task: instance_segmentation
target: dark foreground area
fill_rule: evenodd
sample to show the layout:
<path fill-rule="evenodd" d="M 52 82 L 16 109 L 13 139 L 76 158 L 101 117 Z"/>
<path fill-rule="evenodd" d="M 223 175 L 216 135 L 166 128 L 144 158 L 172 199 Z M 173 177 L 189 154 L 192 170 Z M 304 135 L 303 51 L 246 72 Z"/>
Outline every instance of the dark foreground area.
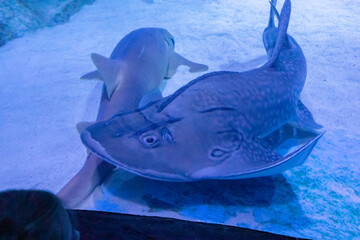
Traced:
<path fill-rule="evenodd" d="M 168 218 L 141 216 L 113 213 L 97 211 L 77 210 L 69 210 L 74 215 L 76 228 L 80 233 L 81 239 L 86 240 L 92 239 L 97 240 L 102 239 L 106 240 L 125 239 L 130 239 L 134 240 L 139 239 L 223 239 L 233 239 L 270 240 L 281 240 L 300 239 L 260 231 L 237 227 L 215 224 L 202 223 L 179 220 Z"/>

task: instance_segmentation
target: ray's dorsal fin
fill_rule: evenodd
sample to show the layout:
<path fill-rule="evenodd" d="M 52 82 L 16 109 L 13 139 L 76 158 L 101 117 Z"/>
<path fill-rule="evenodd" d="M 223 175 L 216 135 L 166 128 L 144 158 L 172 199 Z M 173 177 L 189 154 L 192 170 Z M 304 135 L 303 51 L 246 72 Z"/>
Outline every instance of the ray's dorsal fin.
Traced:
<path fill-rule="evenodd" d="M 290 18 L 291 8 L 291 4 L 290 0 L 286 0 L 282 8 L 279 20 L 278 32 L 277 34 L 276 43 L 271 57 L 267 63 L 263 66 L 270 68 L 274 67 L 274 66 L 279 55 L 281 51 L 288 43 L 288 39 L 287 30 Z"/>
<path fill-rule="evenodd" d="M 165 76 L 165 79 L 168 79 L 172 77 L 175 73 L 177 69 L 180 65 L 184 65 L 189 67 L 189 72 L 193 73 L 196 72 L 206 71 L 209 69 L 207 65 L 202 64 L 193 62 L 185 58 L 179 54 L 175 52 L 173 52 L 170 57 L 169 62 L 168 68 L 167 72 Z"/>
<path fill-rule="evenodd" d="M 83 75 L 83 76 L 80 77 L 80 79 L 89 80 L 95 79 L 102 80 L 102 79 L 98 71 L 96 70 L 97 71 L 93 71 Z"/>
<path fill-rule="evenodd" d="M 121 73 L 121 62 L 122 61 L 109 59 L 98 54 L 92 52 L 91 57 L 94 64 L 97 68 L 100 76 L 103 80 L 105 84 L 108 97 L 110 99 L 112 95 L 115 90 L 121 83 L 122 78 Z"/>

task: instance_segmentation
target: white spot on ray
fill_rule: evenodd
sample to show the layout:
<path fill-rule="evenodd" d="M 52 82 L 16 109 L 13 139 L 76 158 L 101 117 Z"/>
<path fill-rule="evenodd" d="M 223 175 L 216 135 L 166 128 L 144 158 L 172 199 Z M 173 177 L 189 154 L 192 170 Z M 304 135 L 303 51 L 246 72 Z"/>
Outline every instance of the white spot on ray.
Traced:
<path fill-rule="evenodd" d="M 141 58 L 141 57 L 145 50 L 145 46 L 143 46 L 138 56 L 138 59 Z"/>

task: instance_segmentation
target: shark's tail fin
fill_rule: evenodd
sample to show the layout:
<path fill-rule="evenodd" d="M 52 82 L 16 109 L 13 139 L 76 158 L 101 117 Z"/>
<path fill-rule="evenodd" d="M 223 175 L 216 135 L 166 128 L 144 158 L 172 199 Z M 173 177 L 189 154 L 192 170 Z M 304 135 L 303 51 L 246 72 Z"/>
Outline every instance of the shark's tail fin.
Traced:
<path fill-rule="evenodd" d="M 287 30 L 290 18 L 291 8 L 291 4 L 290 0 L 285 0 L 285 2 L 282 8 L 279 18 L 279 23 L 276 40 L 275 46 L 273 50 L 270 58 L 266 64 L 263 66 L 268 67 L 274 67 L 274 64 L 279 55 L 279 54 L 284 47 L 289 43 L 287 32 Z M 273 18 L 271 15 L 275 13 L 276 15 L 276 10 L 274 6 L 274 1 L 272 1 L 271 4 L 271 10 L 270 15 L 269 24 L 273 24 Z"/>

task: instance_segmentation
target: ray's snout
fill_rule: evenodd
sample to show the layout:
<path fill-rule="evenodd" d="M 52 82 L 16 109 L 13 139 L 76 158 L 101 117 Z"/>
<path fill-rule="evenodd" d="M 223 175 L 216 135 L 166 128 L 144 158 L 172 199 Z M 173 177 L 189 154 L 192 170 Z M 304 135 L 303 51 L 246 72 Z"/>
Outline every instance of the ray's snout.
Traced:
<path fill-rule="evenodd" d="M 138 112 L 133 112 L 128 114 L 120 115 L 116 116 L 108 120 L 96 123 L 97 124 L 92 125 L 82 132 L 81 137 L 82 141 L 87 148 L 91 151 L 98 154 L 102 155 L 105 150 L 105 146 L 114 148 L 114 139 L 117 139 L 134 132 L 138 130 L 142 126 L 146 123 L 146 119 Z"/>

